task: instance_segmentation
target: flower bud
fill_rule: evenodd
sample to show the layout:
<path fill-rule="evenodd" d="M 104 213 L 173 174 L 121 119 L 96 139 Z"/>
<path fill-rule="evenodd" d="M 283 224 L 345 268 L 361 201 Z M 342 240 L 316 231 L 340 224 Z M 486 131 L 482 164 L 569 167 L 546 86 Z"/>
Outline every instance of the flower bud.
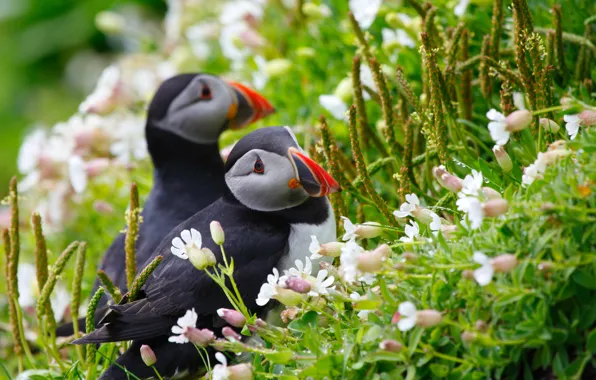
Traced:
<path fill-rule="evenodd" d="M 461 338 L 464 342 L 469 343 L 475 341 L 477 338 L 477 334 L 473 332 L 465 331 L 461 334 Z"/>
<path fill-rule="evenodd" d="M 268 325 L 265 321 L 260 318 L 257 318 L 255 321 L 255 326 L 259 327 L 260 328 L 267 328 L 268 326 Z"/>
<path fill-rule="evenodd" d="M 188 327 L 187 330 L 186 335 L 191 343 L 201 346 L 206 346 L 210 344 L 215 338 L 214 334 L 211 330 L 207 329 L 200 329 L 193 327 Z"/>
<path fill-rule="evenodd" d="M 273 297 L 286 306 L 296 306 L 301 303 L 303 299 L 303 295 L 294 291 L 290 289 L 286 289 L 278 287 L 277 289 L 277 294 Z"/>
<path fill-rule="evenodd" d="M 517 265 L 517 259 L 515 255 L 511 254 L 503 254 L 498 256 L 491 260 L 491 264 L 495 272 L 499 272 L 503 273 L 508 272 L 514 269 Z"/>
<path fill-rule="evenodd" d="M 590 110 L 583 110 L 578 116 L 581 120 L 582 121 L 582 125 L 587 126 L 589 126 L 596 125 L 596 111 Z"/>
<path fill-rule="evenodd" d="M 292 66 L 292 62 L 287 59 L 278 59 L 274 59 L 267 62 L 263 71 L 272 78 L 276 77 L 280 77 L 286 74 L 291 70 Z"/>
<path fill-rule="evenodd" d="M 94 210 L 101 214 L 107 214 L 115 212 L 113 206 L 109 203 L 105 201 L 101 200 L 98 200 L 94 201 L 93 206 Z"/>
<path fill-rule="evenodd" d="M 109 34 L 118 34 L 122 32 L 126 25 L 126 21 L 124 17 L 116 12 L 106 11 L 102 11 L 97 14 L 95 18 L 95 24 L 98 29 L 103 32 Z"/>
<path fill-rule="evenodd" d="M 493 152 L 497 161 L 497 162 L 502 169 L 506 172 L 510 172 L 512 169 L 512 161 L 510 157 L 503 147 L 503 146 L 499 145 L 495 145 L 493 148 Z"/>
<path fill-rule="evenodd" d="M 488 325 L 482 320 L 477 320 L 475 324 L 475 329 L 482 333 L 486 332 L 488 329 Z"/>
<path fill-rule="evenodd" d="M 467 269 L 462 272 L 462 277 L 467 280 L 474 280 L 474 272 L 471 270 Z"/>
<path fill-rule="evenodd" d="M 510 132 L 520 131 L 526 128 L 531 124 L 532 120 L 532 115 L 530 111 L 526 110 L 518 110 L 513 112 L 506 117 L 506 130 Z"/>
<path fill-rule="evenodd" d="M 140 354 L 143 361 L 145 365 L 150 367 L 154 365 L 156 363 L 157 359 L 155 354 L 153 350 L 147 345 L 142 345 L 140 348 Z"/>
<path fill-rule="evenodd" d="M 224 243 L 225 239 L 225 235 L 220 223 L 216 221 L 212 221 L 210 224 L 210 230 L 211 236 L 213 240 L 217 245 L 221 245 Z"/>
<path fill-rule="evenodd" d="M 385 340 L 384 340 L 379 344 L 379 348 L 382 350 L 390 352 L 395 352 L 395 353 L 399 352 L 403 349 L 403 345 L 399 342 L 395 340 L 387 339 Z"/>
<path fill-rule="evenodd" d="M 454 237 L 458 229 L 457 225 L 450 225 L 442 224 L 441 227 L 441 231 L 443 235 L 446 239 L 450 239 Z"/>
<path fill-rule="evenodd" d="M 443 165 L 433 168 L 433 173 L 440 185 L 448 190 L 454 192 L 460 192 L 463 186 L 463 181 L 458 177 L 451 174 L 447 171 Z"/>
<path fill-rule="evenodd" d="M 433 212 L 432 211 L 428 209 L 423 207 L 418 206 L 413 210 L 411 212 L 413 217 L 415 218 L 422 223 L 427 224 L 431 223 L 433 219 L 432 216 Z"/>
<path fill-rule="evenodd" d="M 489 187 L 482 187 L 482 191 L 484 195 L 488 200 L 501 199 L 502 199 L 502 197 L 500 193 L 493 189 Z"/>
<path fill-rule="evenodd" d="M 302 12 L 308 17 L 312 19 L 322 19 L 330 16 L 331 12 L 327 6 L 323 5 L 318 5 L 311 3 L 307 3 L 302 6 Z"/>
<path fill-rule="evenodd" d="M 379 236 L 382 232 L 382 228 L 380 224 L 376 222 L 365 222 L 364 224 L 360 224 L 356 226 L 356 228 L 354 232 L 358 237 L 363 238 L 373 238 Z"/>
<path fill-rule="evenodd" d="M 557 140 L 550 144 L 548 148 L 548 151 L 553 150 L 566 149 L 567 142 L 564 140 Z"/>
<path fill-rule="evenodd" d="M 240 342 L 242 340 L 242 336 L 235 331 L 235 330 L 228 326 L 225 326 L 222 330 L 222 335 L 227 338 Z"/>
<path fill-rule="evenodd" d="M 540 118 L 539 121 L 540 126 L 547 132 L 556 133 L 560 130 L 560 126 L 554 121 L 550 119 L 546 118 Z"/>
<path fill-rule="evenodd" d="M 351 78 L 343 78 L 339 83 L 336 88 L 333 94 L 346 103 L 351 101 L 353 94 L 352 82 Z"/>
<path fill-rule="evenodd" d="M 404 252 L 402 255 L 402 256 L 405 260 L 409 262 L 413 262 L 417 261 L 418 257 L 415 253 L 411 252 Z"/>
<path fill-rule="evenodd" d="M 298 47 L 300 48 L 296 49 L 296 53 L 299 57 L 304 58 L 312 58 L 316 56 L 316 52 L 313 48 L 307 47 Z"/>
<path fill-rule="evenodd" d="M 286 284 L 287 288 L 292 290 L 298 293 L 303 294 L 309 293 L 311 289 L 311 285 L 310 282 L 306 280 L 299 277 L 293 276 L 286 280 Z"/>
<path fill-rule="evenodd" d="M 538 269 L 543 272 L 550 272 L 553 268 L 554 270 L 554 264 L 551 262 L 546 261 L 538 264 Z"/>
<path fill-rule="evenodd" d="M 110 166 L 110 160 L 106 158 L 97 158 L 89 161 L 85 163 L 85 169 L 89 177 L 94 177 L 101 174 L 103 172 Z"/>
<path fill-rule="evenodd" d="M 406 271 L 408 266 L 403 263 L 397 263 L 394 265 L 394 269 L 397 271 Z"/>
<path fill-rule="evenodd" d="M 567 156 L 571 154 L 571 151 L 564 149 L 552 149 L 554 150 L 549 150 L 545 152 L 542 154 L 542 158 L 543 162 L 547 165 L 550 165 L 554 163 L 559 159 Z"/>
<path fill-rule="evenodd" d="M 416 324 L 421 327 L 431 327 L 436 325 L 440 323 L 442 318 L 441 313 L 435 310 L 421 310 L 416 313 Z"/>
<path fill-rule="evenodd" d="M 215 265 L 216 261 L 215 256 L 212 251 L 208 248 L 201 249 L 191 249 L 188 255 L 190 261 L 197 270 L 203 270 L 208 267 Z"/>
<path fill-rule="evenodd" d="M 494 217 L 499 216 L 505 214 L 508 210 L 508 202 L 503 199 L 493 199 L 488 201 L 482 205 L 485 215 L 489 217 Z"/>
<path fill-rule="evenodd" d="M 253 370 L 251 365 L 246 363 L 241 363 L 243 364 L 239 364 L 227 367 L 228 373 L 228 380 L 253 380 Z"/>
<path fill-rule="evenodd" d="M 329 243 L 321 244 L 321 248 L 319 252 L 321 255 L 329 257 L 337 257 L 341 255 L 341 250 L 345 245 L 345 243 L 337 242 L 331 242 Z"/>
<path fill-rule="evenodd" d="M 217 310 L 217 314 L 229 324 L 235 327 L 242 327 L 246 324 L 246 319 L 242 313 L 236 310 L 232 309 L 221 308 Z"/>

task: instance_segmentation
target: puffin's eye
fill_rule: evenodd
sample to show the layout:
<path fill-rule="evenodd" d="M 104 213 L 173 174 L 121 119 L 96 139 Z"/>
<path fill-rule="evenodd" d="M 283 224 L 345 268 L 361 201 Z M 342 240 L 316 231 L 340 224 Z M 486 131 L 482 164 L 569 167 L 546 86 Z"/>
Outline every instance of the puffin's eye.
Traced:
<path fill-rule="evenodd" d="M 210 89 L 207 85 L 203 85 L 202 89 L 201 87 L 200 99 L 203 100 L 209 100 L 212 98 L 212 94 Z"/>
<path fill-rule="evenodd" d="M 256 161 L 253 168 L 253 172 L 259 174 L 264 174 L 264 170 L 265 170 L 264 164 L 260 158 L 256 160 Z"/>

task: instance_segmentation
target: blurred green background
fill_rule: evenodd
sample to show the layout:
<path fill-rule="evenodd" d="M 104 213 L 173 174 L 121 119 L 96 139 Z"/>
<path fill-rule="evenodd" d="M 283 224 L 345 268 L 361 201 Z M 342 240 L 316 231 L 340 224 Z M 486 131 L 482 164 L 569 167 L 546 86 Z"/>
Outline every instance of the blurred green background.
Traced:
<path fill-rule="evenodd" d="M 0 0 L 0 199 L 6 194 L 8 181 L 16 172 L 16 160 L 20 143 L 29 128 L 39 122 L 49 126 L 58 121 L 67 119 L 76 111 L 79 104 L 92 89 L 101 69 L 108 65 L 110 56 L 127 48 L 126 42 L 105 35 L 95 27 L 95 18 L 98 12 L 109 9 L 117 9 L 130 14 L 133 20 L 138 13 L 159 22 L 166 10 L 166 2 L 159 0 L 120 1 L 102 0 Z"/>

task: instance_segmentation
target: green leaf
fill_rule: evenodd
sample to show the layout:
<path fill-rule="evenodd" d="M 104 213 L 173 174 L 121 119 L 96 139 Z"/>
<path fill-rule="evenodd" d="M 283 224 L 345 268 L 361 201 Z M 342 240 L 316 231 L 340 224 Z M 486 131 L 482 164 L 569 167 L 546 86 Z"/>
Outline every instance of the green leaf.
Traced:
<path fill-rule="evenodd" d="M 355 310 L 374 310 L 378 309 L 382 302 L 379 300 L 360 300 L 362 301 L 355 302 L 353 306 Z"/>
<path fill-rule="evenodd" d="M 424 329 L 417 327 L 415 327 L 411 334 L 409 339 L 408 350 L 409 357 L 412 357 L 419 343 L 424 332 Z"/>
<path fill-rule="evenodd" d="M 377 351 L 368 355 L 364 358 L 364 362 L 370 363 L 380 361 L 391 361 L 389 362 L 403 361 L 403 355 L 399 353 L 390 352 L 384 351 Z"/>
<path fill-rule="evenodd" d="M 293 331 L 301 332 L 305 332 L 308 326 L 313 327 L 311 328 L 316 328 L 316 324 L 318 317 L 318 313 L 315 311 L 309 311 L 299 318 L 295 320 L 288 324 L 288 328 Z"/>
<path fill-rule="evenodd" d="M 416 373 L 416 367 L 414 366 L 408 366 L 407 371 L 406 379 L 404 380 L 411 380 L 415 379 Z"/>
<path fill-rule="evenodd" d="M 264 354 L 265 358 L 276 364 L 285 364 L 292 360 L 294 356 L 293 352 L 289 350 L 281 350 L 283 351 L 279 351 L 270 353 L 266 353 Z"/>
<path fill-rule="evenodd" d="M 574 282 L 583 287 L 592 290 L 596 290 L 596 276 L 595 276 L 587 270 L 583 269 L 576 269 L 572 275 L 572 278 Z"/>
<path fill-rule="evenodd" d="M 369 343 L 378 340 L 381 336 L 383 332 L 383 329 L 378 325 L 372 325 L 364 335 L 362 341 L 362 343 Z"/>
<path fill-rule="evenodd" d="M 432 373 L 436 376 L 440 378 L 442 378 L 446 377 L 449 373 L 449 367 L 445 365 L 432 363 L 430 366 L 430 369 Z"/>
<path fill-rule="evenodd" d="M 589 334 L 587 339 L 586 348 L 586 349 L 590 351 L 594 354 L 596 354 L 596 329 L 593 329 Z"/>

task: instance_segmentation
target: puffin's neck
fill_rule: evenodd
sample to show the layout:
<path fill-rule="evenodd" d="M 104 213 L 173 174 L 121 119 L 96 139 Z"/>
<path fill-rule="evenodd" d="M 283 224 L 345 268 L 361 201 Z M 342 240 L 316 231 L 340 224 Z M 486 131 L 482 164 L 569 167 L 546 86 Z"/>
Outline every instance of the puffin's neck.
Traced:
<path fill-rule="evenodd" d="M 154 186 L 174 191 L 168 194 L 175 196 L 179 192 L 192 192 L 217 179 L 223 180 L 224 168 L 217 143 L 201 144 L 190 142 L 180 137 L 157 128 L 149 127 L 146 129 L 148 148 L 154 167 Z"/>

